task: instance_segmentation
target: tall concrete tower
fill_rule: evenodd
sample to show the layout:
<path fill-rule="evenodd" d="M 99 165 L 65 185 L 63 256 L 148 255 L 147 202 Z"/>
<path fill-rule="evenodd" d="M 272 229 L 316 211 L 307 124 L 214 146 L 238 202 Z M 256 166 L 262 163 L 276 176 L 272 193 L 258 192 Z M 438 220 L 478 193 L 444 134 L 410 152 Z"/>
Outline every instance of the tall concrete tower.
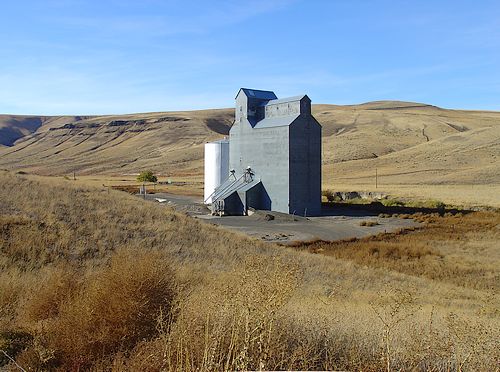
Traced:
<path fill-rule="evenodd" d="M 303 215 L 317 215 L 321 213 L 321 126 L 311 114 L 311 101 L 307 95 L 278 99 L 274 92 L 241 88 L 236 97 L 235 121 L 229 133 L 229 162 L 230 176 L 213 194 L 214 208 L 232 214 L 245 214 L 249 207 Z"/>

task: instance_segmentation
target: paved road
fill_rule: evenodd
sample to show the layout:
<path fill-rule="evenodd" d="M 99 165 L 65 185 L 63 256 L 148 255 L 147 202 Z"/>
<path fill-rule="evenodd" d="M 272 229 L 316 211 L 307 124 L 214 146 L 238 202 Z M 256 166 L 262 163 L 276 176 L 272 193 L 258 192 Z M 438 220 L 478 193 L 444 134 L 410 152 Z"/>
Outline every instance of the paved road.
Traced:
<path fill-rule="evenodd" d="M 205 222 L 222 226 L 229 229 L 242 232 L 250 236 L 270 242 L 290 243 L 296 241 L 305 241 L 318 239 L 327 240 L 340 240 L 354 237 L 358 238 L 385 232 L 389 232 L 408 227 L 419 226 L 416 222 L 410 219 L 388 218 L 380 218 L 362 210 L 351 210 L 347 208 L 339 209 L 321 217 L 296 217 L 272 212 L 274 220 L 268 220 L 264 217 L 268 212 L 259 212 L 251 216 L 211 216 L 208 209 L 203 204 L 202 198 L 161 193 L 157 194 L 147 195 L 147 200 L 160 200 L 162 204 L 171 206 Z M 361 221 L 375 221 L 379 224 L 373 226 L 360 226 Z"/>
<path fill-rule="evenodd" d="M 204 206 L 202 197 L 194 196 L 189 196 L 173 194 L 165 193 L 157 193 L 155 194 L 150 194 L 146 195 L 146 199 L 159 202 L 163 205 L 169 206 L 173 207 L 178 210 L 186 213 L 192 216 L 205 215 L 209 214 L 210 211 L 205 204 Z M 139 195 L 137 196 L 144 197 Z"/>

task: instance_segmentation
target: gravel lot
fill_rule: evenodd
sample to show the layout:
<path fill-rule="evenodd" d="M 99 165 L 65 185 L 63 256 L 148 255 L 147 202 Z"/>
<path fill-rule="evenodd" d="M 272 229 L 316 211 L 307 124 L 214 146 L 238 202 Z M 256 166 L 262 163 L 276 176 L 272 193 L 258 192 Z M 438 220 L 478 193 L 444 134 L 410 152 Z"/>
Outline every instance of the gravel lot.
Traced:
<path fill-rule="evenodd" d="M 291 243 L 297 241 L 305 241 L 318 239 L 327 240 L 338 240 L 352 238 L 357 238 L 419 225 L 418 223 L 410 219 L 392 218 L 381 218 L 368 211 L 339 208 L 320 217 L 299 217 L 276 212 L 258 211 L 250 216 L 212 216 L 200 197 L 176 195 L 161 193 L 147 195 L 146 199 L 158 202 L 164 205 L 173 207 L 205 222 L 241 232 L 258 239 L 269 242 Z M 367 222 L 367 226 L 361 226 Z"/>

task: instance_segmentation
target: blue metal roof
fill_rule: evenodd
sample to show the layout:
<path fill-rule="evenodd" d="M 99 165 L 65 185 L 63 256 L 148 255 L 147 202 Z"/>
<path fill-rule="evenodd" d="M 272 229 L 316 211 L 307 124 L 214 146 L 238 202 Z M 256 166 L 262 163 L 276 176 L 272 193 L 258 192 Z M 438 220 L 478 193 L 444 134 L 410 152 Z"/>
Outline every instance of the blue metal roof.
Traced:
<path fill-rule="evenodd" d="M 260 99 L 267 100 L 273 100 L 277 99 L 277 97 L 274 92 L 270 91 L 258 90 L 245 88 L 241 88 L 239 89 L 237 96 L 242 89 L 244 93 L 245 93 L 247 97 Z"/>
<path fill-rule="evenodd" d="M 268 128 L 273 127 L 288 126 L 294 122 L 300 115 L 298 114 L 294 114 L 296 115 L 281 116 L 265 118 L 259 121 L 254 127 L 255 128 Z"/>

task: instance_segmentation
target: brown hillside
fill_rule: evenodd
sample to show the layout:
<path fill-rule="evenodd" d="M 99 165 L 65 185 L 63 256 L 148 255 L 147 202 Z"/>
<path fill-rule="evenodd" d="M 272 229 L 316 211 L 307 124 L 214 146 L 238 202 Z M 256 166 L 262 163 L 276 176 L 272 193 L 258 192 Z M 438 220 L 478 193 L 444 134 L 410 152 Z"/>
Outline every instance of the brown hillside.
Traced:
<path fill-rule="evenodd" d="M 37 116 L 15 115 L 0 115 L 0 145 L 5 146 L 12 146 L 19 140 L 21 141 L 35 132 L 44 132 L 50 128 L 59 126 L 65 123 L 78 121 L 86 118 L 87 117 L 73 116 Z"/>
<path fill-rule="evenodd" d="M 36 131 L 42 124 L 45 119 L 44 117 L 30 116 L 0 115 L 0 146 L 9 146 L 14 145 L 15 141 Z"/>
<path fill-rule="evenodd" d="M 500 112 L 449 110 L 419 103 L 392 101 L 379 101 L 356 105 L 341 106 L 320 104 L 313 106 L 313 113 L 323 127 L 323 147 L 324 183 L 331 184 L 334 179 L 352 183 L 372 177 L 375 167 L 386 182 L 406 184 L 500 184 Z M 44 118 L 43 124 L 32 134 L 24 137 L 13 146 L 0 149 L 0 167 L 44 174 L 66 174 L 74 171 L 80 174 L 130 174 L 148 168 L 165 175 L 188 175 L 201 176 L 203 172 L 203 143 L 226 135 L 232 123 L 234 113 L 233 109 L 154 113 L 79 118 L 75 117 L 60 117 Z M 9 123 L 9 119 L 4 115 L 3 123 Z"/>
<path fill-rule="evenodd" d="M 92 117 L 77 121 L 60 118 L 51 122 L 50 126 L 45 125 L 23 141 L 0 152 L 0 163 L 2 167 L 13 168 L 21 168 L 41 174 L 62 174 L 75 171 L 81 174 L 111 173 L 115 174 L 132 173 L 145 168 L 150 168 L 164 173 L 168 172 L 187 173 L 198 172 L 201 166 L 202 144 L 227 133 L 232 123 L 232 109 L 185 112 L 153 113 L 128 115 Z"/>

